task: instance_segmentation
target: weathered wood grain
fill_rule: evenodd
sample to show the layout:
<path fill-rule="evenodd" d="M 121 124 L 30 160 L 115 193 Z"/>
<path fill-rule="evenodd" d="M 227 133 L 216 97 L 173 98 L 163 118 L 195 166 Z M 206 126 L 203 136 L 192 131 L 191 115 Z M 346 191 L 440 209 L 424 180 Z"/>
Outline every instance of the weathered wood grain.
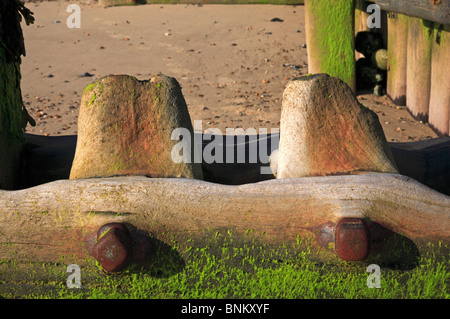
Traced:
<path fill-rule="evenodd" d="M 369 0 L 370 2 L 374 2 L 380 6 L 381 10 L 388 11 L 396 12 L 402 14 L 414 17 L 418 17 L 424 19 L 443 24 L 450 24 L 450 0 L 432 0 L 428 1 L 416 0 Z"/>
<path fill-rule="evenodd" d="M 388 52 L 387 79 L 386 90 L 388 95 L 396 105 L 406 105 L 406 86 L 407 76 L 406 67 L 407 63 L 408 25 L 408 16 L 400 14 L 388 14 L 387 23 L 387 46 Z"/>
<path fill-rule="evenodd" d="M 190 179 L 170 179 L 148 178 L 135 176 L 77 180 L 61 180 L 18 191 L 0 191 L 0 259 L 31 260 L 35 261 L 74 260 L 80 264 L 89 257 L 89 238 L 103 224 L 109 222 L 123 222 L 160 237 L 164 233 L 201 236 L 205 230 L 232 229 L 241 234 L 252 228 L 256 234 L 265 233 L 264 240 L 271 243 L 294 242 L 298 236 L 312 236 L 325 223 L 336 223 L 341 217 L 360 217 L 374 222 L 395 233 L 410 238 L 418 247 L 429 241 L 448 241 L 450 237 L 450 197 L 438 193 L 409 178 L 394 174 L 369 173 L 364 175 L 357 175 L 280 179 L 236 186 L 223 185 Z"/>

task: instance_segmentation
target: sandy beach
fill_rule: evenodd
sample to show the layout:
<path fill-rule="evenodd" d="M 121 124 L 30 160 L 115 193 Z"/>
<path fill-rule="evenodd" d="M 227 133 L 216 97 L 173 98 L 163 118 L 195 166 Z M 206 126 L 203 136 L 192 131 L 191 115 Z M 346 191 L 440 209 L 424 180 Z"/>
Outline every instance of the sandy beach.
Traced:
<path fill-rule="evenodd" d="M 204 132 L 209 128 L 219 128 L 225 134 L 227 128 L 279 128 L 283 92 L 288 81 L 296 77 L 308 74 L 304 18 L 304 6 L 262 5 L 146 5 L 103 8 L 96 2 L 67 1 L 29 2 L 25 5 L 34 12 L 35 24 L 28 26 L 22 23 L 27 55 L 22 60 L 22 93 L 25 105 L 37 123 L 36 127 L 27 126 L 27 133 L 52 136 L 77 134 L 77 121 L 81 97 L 84 88 L 97 79 L 110 74 L 128 74 L 145 81 L 155 74 L 160 73 L 176 78 L 180 83 L 192 120 L 202 120 Z M 404 107 L 395 106 L 387 96 L 379 97 L 366 93 L 357 95 L 360 102 L 377 113 L 389 142 L 406 142 L 438 137 L 427 124 L 415 121 Z M 70 3 L 78 3 L 81 8 L 81 28 L 68 28 L 66 22 L 71 13 L 65 10 Z"/>

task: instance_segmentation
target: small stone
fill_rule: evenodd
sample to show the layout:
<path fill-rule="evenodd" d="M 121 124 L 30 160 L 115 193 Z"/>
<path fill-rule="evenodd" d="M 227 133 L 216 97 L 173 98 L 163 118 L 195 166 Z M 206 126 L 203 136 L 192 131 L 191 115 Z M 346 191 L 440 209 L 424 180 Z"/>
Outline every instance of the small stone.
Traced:
<path fill-rule="evenodd" d="M 274 18 L 269 21 L 274 22 L 282 22 L 285 21 L 279 18 Z"/>

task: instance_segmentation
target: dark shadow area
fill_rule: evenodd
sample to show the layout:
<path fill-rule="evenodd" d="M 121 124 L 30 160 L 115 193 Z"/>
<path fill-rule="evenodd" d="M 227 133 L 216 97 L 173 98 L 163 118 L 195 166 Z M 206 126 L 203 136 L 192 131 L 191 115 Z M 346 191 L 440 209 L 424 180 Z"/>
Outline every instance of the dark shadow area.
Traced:
<path fill-rule="evenodd" d="M 244 135 L 238 138 L 235 134 L 232 138 L 223 136 L 219 148 L 222 153 L 223 163 L 208 163 L 203 160 L 202 165 L 205 181 L 228 185 L 238 185 L 258 182 L 276 178 L 271 174 L 262 174 L 261 169 L 270 169 L 268 158 L 273 150 L 278 149 L 279 134 L 268 134 L 263 136 L 255 135 Z M 450 136 L 436 139 L 404 143 L 388 143 L 400 174 L 410 177 L 423 184 L 443 194 L 450 195 Z M 76 135 L 53 137 L 25 134 L 27 140 L 23 155 L 23 188 L 31 187 L 57 180 L 68 179 L 75 152 L 77 139 Z M 202 153 L 208 144 L 214 141 L 214 137 L 205 134 L 195 133 L 201 135 L 193 139 L 200 141 Z M 234 159 L 232 163 L 226 163 L 227 156 Z M 244 159 L 244 163 L 238 163 L 238 155 Z M 257 156 L 250 158 L 250 152 L 257 152 Z M 249 161 L 256 158 L 254 162 Z"/>
<path fill-rule="evenodd" d="M 415 243 L 410 239 L 393 231 L 386 228 L 380 224 L 375 222 L 368 222 L 368 226 L 371 239 L 370 253 L 366 261 L 375 263 L 382 267 L 398 270 L 411 270 L 418 266 L 420 259 L 420 253 Z"/>
<path fill-rule="evenodd" d="M 165 278 L 170 277 L 182 271 L 185 267 L 185 262 L 181 254 L 171 246 L 155 237 L 155 236 L 129 223 L 118 223 L 124 225 L 127 229 L 128 235 L 131 240 L 130 258 L 123 264 L 117 272 L 112 272 L 107 274 L 114 275 L 119 275 L 125 273 L 145 273 L 156 278 Z M 93 256 L 93 251 L 96 244 L 99 231 L 86 235 L 85 239 L 85 246 L 90 255 Z M 94 212 L 102 214 L 110 214 L 113 212 Z"/>
<path fill-rule="evenodd" d="M 23 170 L 23 188 L 27 188 L 57 180 L 69 178 L 71 168 L 75 153 L 77 139 L 77 135 L 72 135 L 53 137 L 47 137 L 38 135 L 26 134 L 26 142 L 24 146 L 22 160 Z"/>
<path fill-rule="evenodd" d="M 258 182 L 275 178 L 273 174 L 262 173 L 261 168 L 266 169 L 270 171 L 269 157 L 272 151 L 278 149 L 279 139 L 279 134 L 268 134 L 261 137 L 258 135 L 243 135 L 221 136 L 220 151 L 222 153 L 223 163 L 207 163 L 203 157 L 202 166 L 205 181 L 229 185 L 237 185 Z M 210 142 L 214 141 L 215 137 L 208 134 L 204 134 L 197 139 L 202 141 L 202 152 L 205 153 L 205 149 Z"/>
<path fill-rule="evenodd" d="M 171 246 L 142 230 L 136 229 L 130 225 L 130 231 L 133 242 L 133 257 L 128 268 L 129 271 L 134 272 L 143 272 L 155 278 L 165 278 L 170 277 L 184 270 L 185 266 L 185 262 L 182 256 Z"/>
<path fill-rule="evenodd" d="M 446 195 L 450 195 L 450 136 L 436 139 L 405 143 L 389 143 L 392 153 L 397 165 L 399 172 L 403 175 L 410 177 L 431 188 Z"/>

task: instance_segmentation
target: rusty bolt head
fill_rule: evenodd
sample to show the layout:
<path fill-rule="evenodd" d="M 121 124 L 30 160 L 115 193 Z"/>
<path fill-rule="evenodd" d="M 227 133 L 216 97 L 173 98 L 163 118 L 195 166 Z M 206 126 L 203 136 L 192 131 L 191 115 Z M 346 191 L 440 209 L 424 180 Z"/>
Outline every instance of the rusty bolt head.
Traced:
<path fill-rule="evenodd" d="M 128 236 L 129 236 L 129 232 L 127 227 L 122 223 L 118 223 L 117 222 L 113 223 L 108 223 L 100 227 L 98 231 L 97 232 L 97 241 L 107 232 L 112 228 L 117 228 L 123 231 Z"/>
<path fill-rule="evenodd" d="M 360 218 L 343 218 L 337 222 L 335 233 L 335 247 L 338 257 L 347 261 L 361 261 L 368 257 L 370 247 L 369 236 L 369 231 L 366 222 Z"/>
<path fill-rule="evenodd" d="M 122 270 L 130 260 L 132 256 L 132 242 L 128 231 L 123 224 L 115 225 L 108 224 L 101 227 L 98 232 L 97 242 L 94 246 L 92 252 L 93 257 L 100 263 L 105 271 L 110 272 L 116 272 Z"/>

